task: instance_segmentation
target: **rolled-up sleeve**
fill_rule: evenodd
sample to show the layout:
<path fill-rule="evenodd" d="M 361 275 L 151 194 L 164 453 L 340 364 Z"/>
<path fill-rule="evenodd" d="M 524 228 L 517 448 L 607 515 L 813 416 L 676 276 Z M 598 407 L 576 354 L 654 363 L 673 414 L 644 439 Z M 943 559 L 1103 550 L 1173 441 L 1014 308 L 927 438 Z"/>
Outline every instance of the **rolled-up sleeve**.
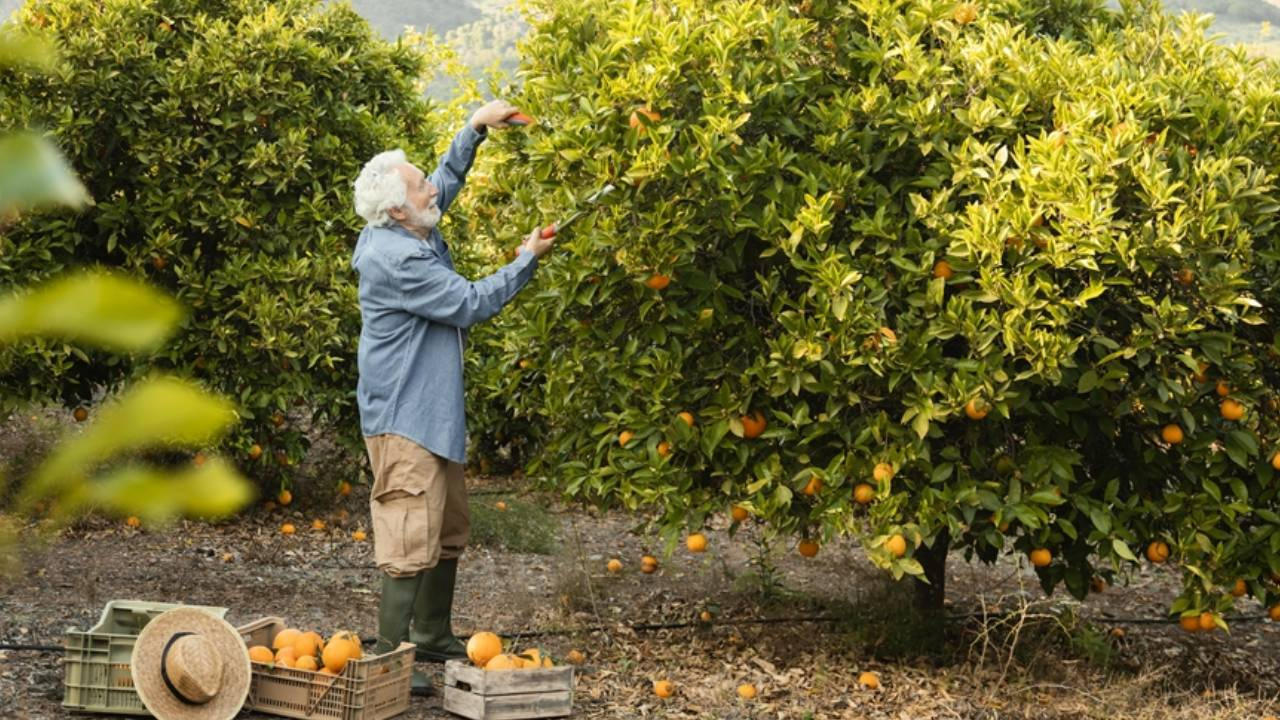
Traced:
<path fill-rule="evenodd" d="M 403 309 L 428 320 L 464 329 L 494 316 L 529 282 L 537 263 L 536 255 L 523 249 L 513 261 L 491 275 L 476 281 L 470 281 L 449 268 L 435 252 L 427 251 L 409 256 L 398 266 L 397 279 Z"/>

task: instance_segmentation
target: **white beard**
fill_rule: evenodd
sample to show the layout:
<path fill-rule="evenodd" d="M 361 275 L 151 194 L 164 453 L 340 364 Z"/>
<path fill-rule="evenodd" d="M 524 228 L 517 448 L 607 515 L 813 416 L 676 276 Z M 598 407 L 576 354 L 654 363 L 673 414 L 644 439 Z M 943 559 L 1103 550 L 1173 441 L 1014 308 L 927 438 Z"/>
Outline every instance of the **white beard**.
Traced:
<path fill-rule="evenodd" d="M 437 205 L 433 204 L 424 211 L 420 211 L 416 208 L 411 207 L 407 207 L 408 219 L 409 223 L 428 231 L 436 227 L 442 216 L 441 210 Z"/>

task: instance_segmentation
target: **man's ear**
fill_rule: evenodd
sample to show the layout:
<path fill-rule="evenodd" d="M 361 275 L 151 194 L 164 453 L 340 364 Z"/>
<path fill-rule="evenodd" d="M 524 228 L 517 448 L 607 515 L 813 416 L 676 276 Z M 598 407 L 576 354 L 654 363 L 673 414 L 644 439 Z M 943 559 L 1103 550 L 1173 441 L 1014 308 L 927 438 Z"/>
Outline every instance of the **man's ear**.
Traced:
<path fill-rule="evenodd" d="M 397 221 L 402 221 L 408 218 L 408 213 L 401 207 L 396 207 L 388 210 L 388 216 Z"/>

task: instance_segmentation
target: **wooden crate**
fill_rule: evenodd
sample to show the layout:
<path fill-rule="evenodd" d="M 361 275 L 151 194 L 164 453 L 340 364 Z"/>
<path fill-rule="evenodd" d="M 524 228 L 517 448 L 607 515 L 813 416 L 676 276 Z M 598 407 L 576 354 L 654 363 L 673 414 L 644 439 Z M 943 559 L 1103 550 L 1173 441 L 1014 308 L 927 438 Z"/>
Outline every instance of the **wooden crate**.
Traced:
<path fill-rule="evenodd" d="M 457 715 L 474 720 L 521 720 L 570 716 L 572 710 L 574 668 L 570 666 L 559 666 L 548 668 L 495 671 L 485 671 L 464 660 L 449 660 L 445 666 L 444 709 Z"/>

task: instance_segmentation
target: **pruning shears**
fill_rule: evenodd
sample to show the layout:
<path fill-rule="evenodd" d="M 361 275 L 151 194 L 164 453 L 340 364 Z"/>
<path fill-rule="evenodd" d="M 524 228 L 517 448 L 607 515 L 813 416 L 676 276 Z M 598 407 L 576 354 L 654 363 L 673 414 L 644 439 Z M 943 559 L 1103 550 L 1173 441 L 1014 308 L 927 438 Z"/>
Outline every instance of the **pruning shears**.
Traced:
<path fill-rule="evenodd" d="M 595 208 L 603 197 L 611 193 L 617 188 L 612 184 L 607 184 L 583 200 L 583 206 L 564 220 L 548 226 L 540 232 L 543 239 L 549 238 L 566 229 L 588 212 Z"/>

